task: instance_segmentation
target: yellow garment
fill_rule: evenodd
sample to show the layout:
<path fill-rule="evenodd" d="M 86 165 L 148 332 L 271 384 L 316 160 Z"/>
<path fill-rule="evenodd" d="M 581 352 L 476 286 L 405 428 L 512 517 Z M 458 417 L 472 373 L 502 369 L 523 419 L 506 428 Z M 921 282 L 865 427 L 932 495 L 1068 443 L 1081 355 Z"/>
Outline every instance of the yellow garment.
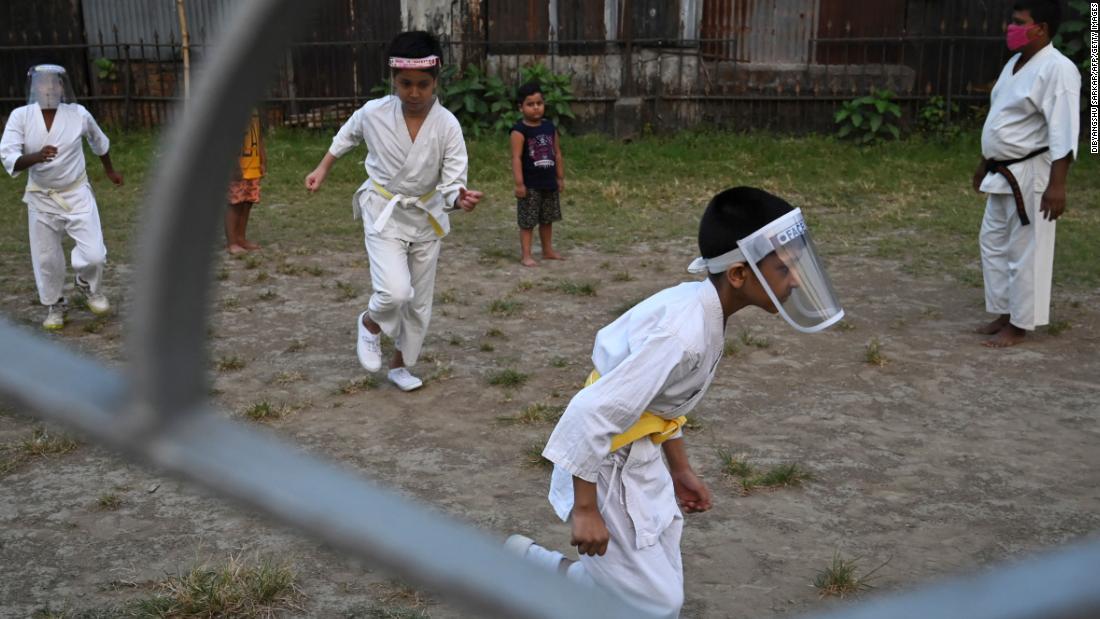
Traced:
<path fill-rule="evenodd" d="M 613 452 L 648 435 L 653 443 L 658 445 L 675 436 L 687 421 L 687 416 L 681 416 L 671 420 L 663 418 L 647 410 L 636 423 L 622 433 L 612 437 L 611 450 Z M 584 386 L 588 387 L 594 383 L 601 377 L 597 370 L 593 370 L 589 375 Z"/>
<path fill-rule="evenodd" d="M 248 129 L 245 135 L 239 159 L 242 179 L 249 180 L 262 178 L 263 174 L 261 153 L 262 131 L 258 114 L 253 114 L 250 120 Z"/>
<path fill-rule="evenodd" d="M 391 201 L 391 204 L 387 205 L 387 209 L 392 209 L 395 205 L 393 203 L 395 195 L 376 181 L 371 180 L 377 192 L 386 199 Z M 443 237 L 444 233 L 443 228 L 432 214 L 425 211 L 432 226 L 434 231 L 438 237 Z M 422 203 L 426 202 L 431 196 L 435 194 L 435 190 L 433 190 L 419 197 L 418 201 Z M 385 216 L 388 218 L 388 214 Z"/>
<path fill-rule="evenodd" d="M 64 198 L 63 194 L 77 189 L 87 183 L 87 177 L 83 173 L 81 177 L 67 187 L 58 189 L 40 187 L 29 180 L 25 191 L 43 194 L 51 199 L 63 209 L 68 212 L 72 212 L 72 207 Z"/>

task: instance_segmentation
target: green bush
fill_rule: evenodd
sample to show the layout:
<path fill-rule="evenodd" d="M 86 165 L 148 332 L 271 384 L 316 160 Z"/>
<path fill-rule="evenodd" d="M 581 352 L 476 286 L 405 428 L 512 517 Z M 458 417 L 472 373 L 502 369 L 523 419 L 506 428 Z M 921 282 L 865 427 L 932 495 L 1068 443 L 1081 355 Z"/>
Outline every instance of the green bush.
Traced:
<path fill-rule="evenodd" d="M 869 144 L 883 139 L 887 133 L 897 140 L 900 136 L 899 128 L 895 123 L 901 116 L 900 106 L 894 101 L 894 93 L 888 90 L 878 90 L 871 94 L 845 102 L 840 110 L 835 113 L 834 122 L 840 126 L 836 135 L 841 138 L 851 137 L 861 144 Z"/>
<path fill-rule="evenodd" d="M 1085 0 L 1069 0 L 1066 16 L 1053 40 L 1054 45 L 1065 55 L 1076 62 L 1083 73 L 1088 76 L 1090 69 L 1089 39 L 1090 33 L 1088 22 L 1090 16 L 1089 7 L 1089 2 Z"/>
<path fill-rule="evenodd" d="M 948 105 L 943 96 L 932 96 L 919 111 L 917 121 L 920 131 L 926 135 L 940 142 L 950 142 L 958 138 L 963 132 L 960 122 L 959 107 L 955 102 Z"/>
<path fill-rule="evenodd" d="M 506 132 L 522 117 L 514 100 L 518 86 L 529 81 L 536 81 L 540 83 L 546 103 L 546 117 L 553 121 L 563 133 L 562 121 L 575 118 L 570 106 L 574 99 L 569 75 L 554 73 L 541 63 L 521 68 L 519 84 L 508 84 L 499 77 L 488 75 L 478 65 L 470 64 L 460 74 L 457 66 L 449 65 L 441 70 L 437 90 L 437 95 L 441 103 L 455 115 L 468 136 L 479 137 L 488 131 Z M 371 89 L 371 94 L 380 97 L 390 93 L 390 87 L 387 81 Z"/>

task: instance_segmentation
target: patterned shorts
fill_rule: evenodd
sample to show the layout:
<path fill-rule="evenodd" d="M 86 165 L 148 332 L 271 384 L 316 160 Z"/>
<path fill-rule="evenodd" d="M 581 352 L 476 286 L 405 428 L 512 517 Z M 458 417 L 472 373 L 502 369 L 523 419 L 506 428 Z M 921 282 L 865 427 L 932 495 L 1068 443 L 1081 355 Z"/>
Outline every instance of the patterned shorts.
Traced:
<path fill-rule="evenodd" d="M 260 179 L 241 179 L 243 180 L 232 181 L 229 188 L 228 197 L 229 204 L 256 203 L 260 202 Z"/>
<path fill-rule="evenodd" d="M 559 197 L 559 192 L 555 190 L 542 190 L 527 188 L 527 197 L 518 199 L 517 206 L 517 218 L 519 227 L 523 229 L 531 229 L 538 225 L 550 224 L 562 219 Z"/>

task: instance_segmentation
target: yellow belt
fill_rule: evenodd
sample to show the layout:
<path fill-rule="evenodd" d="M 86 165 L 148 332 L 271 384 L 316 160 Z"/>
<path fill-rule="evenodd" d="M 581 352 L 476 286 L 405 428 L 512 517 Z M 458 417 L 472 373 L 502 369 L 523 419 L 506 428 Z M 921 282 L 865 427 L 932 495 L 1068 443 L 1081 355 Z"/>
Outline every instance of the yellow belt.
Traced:
<path fill-rule="evenodd" d="M 687 416 L 682 416 L 669 420 L 647 410 L 636 423 L 622 433 L 612 437 L 611 444 L 611 451 L 613 452 L 644 437 L 649 436 L 652 442 L 658 445 L 675 436 L 687 421 Z M 601 377 L 597 370 L 593 370 L 586 379 L 585 387 L 592 385 Z"/>
<path fill-rule="evenodd" d="M 372 184 L 377 192 L 389 201 L 380 214 L 375 223 L 375 231 L 380 232 L 387 222 L 398 202 L 401 202 L 404 196 L 396 195 L 389 191 L 375 180 L 371 179 Z M 436 235 L 439 237 L 444 237 L 444 232 L 442 227 L 437 220 L 431 213 L 424 209 Z M 421 205 L 433 195 L 437 192 L 433 190 L 421 196 L 417 200 Z"/>
<path fill-rule="evenodd" d="M 64 188 L 57 189 L 53 188 L 43 188 L 28 180 L 26 191 L 31 192 L 44 194 L 51 199 L 63 209 L 68 212 L 72 212 L 72 207 L 64 198 L 62 194 L 79 188 L 88 182 L 85 174 L 82 174 L 75 182 Z"/>

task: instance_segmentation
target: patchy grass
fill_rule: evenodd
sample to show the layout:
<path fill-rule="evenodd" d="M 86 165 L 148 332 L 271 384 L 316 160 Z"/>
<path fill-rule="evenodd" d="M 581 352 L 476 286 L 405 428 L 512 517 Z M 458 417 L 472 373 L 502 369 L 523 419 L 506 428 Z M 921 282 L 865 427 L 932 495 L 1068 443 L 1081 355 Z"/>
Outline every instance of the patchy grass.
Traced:
<path fill-rule="evenodd" d="M 568 366 L 569 362 L 567 358 L 560 356 L 555 356 L 550 360 L 549 365 L 555 368 L 563 368 Z"/>
<path fill-rule="evenodd" d="M 415 612 L 434 604 L 434 600 L 403 581 L 399 580 L 392 580 L 382 583 L 371 584 L 375 599 L 391 612 Z M 380 615 L 387 617 L 403 617 L 408 615 L 397 614 L 395 615 Z M 425 613 L 420 616 L 427 616 Z"/>
<path fill-rule="evenodd" d="M 1054 320 L 1049 323 L 1046 329 L 1047 333 L 1052 336 L 1058 336 L 1072 328 L 1072 324 L 1067 320 Z"/>
<path fill-rule="evenodd" d="M 870 340 L 865 349 L 864 358 L 865 363 L 878 367 L 884 366 L 889 362 L 882 352 L 880 343 L 877 337 Z"/>
<path fill-rule="evenodd" d="M 611 277 L 612 281 L 619 282 L 629 282 L 635 279 L 629 271 L 625 270 L 621 270 L 614 273 Z"/>
<path fill-rule="evenodd" d="M 837 330 L 843 332 L 848 332 L 856 329 L 856 325 L 848 320 L 842 320 L 833 326 Z"/>
<path fill-rule="evenodd" d="M 535 282 L 528 280 L 520 280 L 515 287 L 516 292 L 524 292 L 532 290 L 535 286 Z"/>
<path fill-rule="evenodd" d="M 723 348 L 723 356 L 729 357 L 736 356 L 739 352 L 739 348 L 738 344 L 734 341 L 730 340 L 725 340 Z"/>
<path fill-rule="evenodd" d="M 96 502 L 97 508 L 103 511 L 115 511 L 119 509 L 123 503 L 122 498 L 113 493 L 106 493 L 99 497 Z"/>
<path fill-rule="evenodd" d="M 521 424 L 528 425 L 535 424 L 556 423 L 564 411 L 564 407 L 558 406 L 553 406 L 543 403 L 533 403 L 526 407 L 514 416 L 507 416 L 497 417 L 497 422 L 508 424 Z"/>
<path fill-rule="evenodd" d="M 794 463 L 780 464 L 763 471 L 759 470 L 750 463 L 746 455 L 742 454 L 734 454 L 724 449 L 719 449 L 718 454 L 721 464 L 721 470 L 726 475 L 737 479 L 741 486 L 742 494 L 748 494 L 758 489 L 774 489 L 800 486 L 805 482 L 814 479 L 813 474 L 798 464 Z"/>
<path fill-rule="evenodd" d="M 527 374 L 508 368 L 502 370 L 491 372 L 487 377 L 488 385 L 512 388 L 521 386 L 526 383 L 529 377 Z"/>
<path fill-rule="evenodd" d="M 742 345 L 746 347 L 752 347 L 760 349 L 767 349 L 770 345 L 770 340 L 766 337 L 754 335 L 748 328 L 742 328 L 739 333 L 739 340 Z"/>
<path fill-rule="evenodd" d="M 242 412 L 243 416 L 254 421 L 263 422 L 280 419 L 284 417 L 289 411 L 285 405 L 276 405 L 264 400 L 254 403 L 245 408 Z"/>
<path fill-rule="evenodd" d="M 372 375 L 366 375 L 364 377 L 350 381 L 339 389 L 339 393 L 343 395 L 351 395 L 368 390 L 376 389 L 379 385 L 378 380 Z"/>
<path fill-rule="evenodd" d="M 360 293 L 359 289 L 353 285 L 342 281 L 336 281 L 335 286 L 337 290 L 336 301 L 350 301 L 359 297 Z"/>
<path fill-rule="evenodd" d="M 261 283 L 269 281 L 271 278 L 269 274 L 265 271 L 261 271 L 256 274 L 253 279 L 253 283 Z"/>
<path fill-rule="evenodd" d="M 307 341 L 300 339 L 296 339 L 291 341 L 287 348 L 286 347 L 285 352 L 290 353 L 294 353 L 304 351 L 307 347 Z"/>
<path fill-rule="evenodd" d="M 29 437 L 18 442 L 0 447 L 0 479 L 15 470 L 32 460 L 66 454 L 78 448 L 81 444 L 74 439 L 61 433 L 54 433 L 43 427 L 35 427 Z"/>
<path fill-rule="evenodd" d="M 259 300 L 268 301 L 278 298 L 278 294 L 272 289 L 268 289 L 258 295 Z"/>
<path fill-rule="evenodd" d="M 452 290 L 448 290 L 439 294 L 436 300 L 437 304 L 451 304 L 455 303 L 458 299 L 456 292 Z"/>
<path fill-rule="evenodd" d="M 276 385 L 283 386 L 300 382 L 306 380 L 306 376 L 302 372 L 289 370 L 280 372 L 274 376 L 272 378 L 270 382 Z"/>
<path fill-rule="evenodd" d="M 82 329 L 85 333 L 94 334 L 100 333 L 107 324 L 107 319 L 103 317 L 97 317 L 84 325 Z"/>
<path fill-rule="evenodd" d="M 558 285 L 558 290 L 566 294 L 577 296 L 583 296 L 592 297 L 597 295 L 597 290 L 594 284 L 587 282 L 576 282 L 569 280 L 563 280 Z"/>
<path fill-rule="evenodd" d="M 301 613 L 305 611 L 301 604 L 304 598 L 296 583 L 296 575 L 287 565 L 268 559 L 261 560 L 257 565 L 250 565 L 239 557 L 229 557 L 224 565 L 202 565 L 163 580 L 156 585 L 156 594 L 129 602 L 123 609 L 122 616 L 140 617 L 211 618 L 229 617 L 250 619 L 271 618 L 281 613 L 294 612 Z"/>
<path fill-rule="evenodd" d="M 617 317 L 625 313 L 644 300 L 644 297 L 640 298 L 637 298 L 623 302 L 615 306 L 611 311 L 612 314 Z"/>
<path fill-rule="evenodd" d="M 235 355 L 229 355 L 231 356 L 220 357 L 215 364 L 216 368 L 219 372 L 229 372 L 238 371 L 246 367 L 247 363 L 244 359 Z"/>
<path fill-rule="evenodd" d="M 487 330 L 485 334 L 486 337 L 502 338 L 506 337 L 504 332 L 498 328 L 494 327 Z"/>
<path fill-rule="evenodd" d="M 497 299 L 490 302 L 488 309 L 491 314 L 499 316 L 511 316 L 519 312 L 525 306 L 522 302 L 510 299 Z"/>
<path fill-rule="evenodd" d="M 542 443 L 532 443 L 528 445 L 524 451 L 524 461 L 527 466 L 549 469 L 553 469 L 553 463 L 542 456 L 542 451 L 546 441 Z"/>
<path fill-rule="evenodd" d="M 222 300 L 221 305 L 222 309 L 237 309 L 240 305 L 240 300 L 236 297 L 227 297 Z"/>
<path fill-rule="evenodd" d="M 834 597 L 843 598 L 860 594 L 873 588 L 869 582 L 874 573 L 883 567 L 885 563 L 862 575 L 858 575 L 858 558 L 845 559 L 836 551 L 829 565 L 818 571 L 812 583 L 821 597 Z"/>
<path fill-rule="evenodd" d="M 216 281 L 225 281 L 229 279 L 230 275 L 227 269 L 220 269 L 215 276 Z"/>
<path fill-rule="evenodd" d="M 252 270 L 256 269 L 264 263 L 262 257 L 257 254 L 251 253 L 247 254 L 242 254 L 240 258 L 244 265 L 244 268 L 248 270 Z"/>
<path fill-rule="evenodd" d="M 496 349 L 493 344 L 489 342 L 482 342 L 479 346 L 479 350 L 483 352 L 492 352 Z"/>

